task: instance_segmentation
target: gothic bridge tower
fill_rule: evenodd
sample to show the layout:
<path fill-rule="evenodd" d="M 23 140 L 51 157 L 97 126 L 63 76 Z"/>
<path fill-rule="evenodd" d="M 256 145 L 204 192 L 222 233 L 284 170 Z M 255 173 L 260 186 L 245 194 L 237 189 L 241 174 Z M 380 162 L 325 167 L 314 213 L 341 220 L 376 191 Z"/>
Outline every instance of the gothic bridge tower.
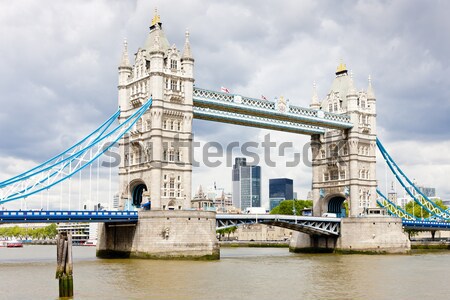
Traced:
<path fill-rule="evenodd" d="M 322 135 L 313 135 L 311 140 L 313 173 L 312 185 L 313 197 L 313 210 L 315 216 L 321 216 L 325 213 L 335 213 L 339 216 L 345 216 L 344 200 L 348 203 L 349 216 L 353 217 L 365 214 L 369 208 L 376 208 L 376 101 L 370 78 L 367 91 L 357 91 L 354 85 L 352 76 L 348 74 L 345 64 L 341 63 L 337 68 L 336 75 L 329 92 L 324 100 L 319 102 L 315 86 L 310 108 L 319 109 L 332 113 L 349 115 L 354 127 L 347 130 L 328 130 Z"/>
<path fill-rule="evenodd" d="M 119 76 L 118 99 L 121 110 L 120 120 L 126 119 L 152 96 L 153 102 L 152 107 L 140 118 L 130 133 L 120 140 L 119 146 L 121 158 L 119 169 L 119 179 L 120 183 L 119 192 L 121 209 L 131 209 L 145 203 L 150 200 L 152 210 L 180 210 L 190 207 L 192 166 L 190 160 L 189 146 L 192 140 L 192 112 L 193 76 L 194 60 L 192 56 L 189 40 L 189 34 L 186 30 L 184 49 L 182 53 L 174 45 L 170 45 L 164 33 L 159 15 L 155 12 L 146 41 L 143 46 L 138 49 L 134 57 L 134 64 L 129 64 L 127 44 L 125 41 L 122 59 L 118 69 Z"/>

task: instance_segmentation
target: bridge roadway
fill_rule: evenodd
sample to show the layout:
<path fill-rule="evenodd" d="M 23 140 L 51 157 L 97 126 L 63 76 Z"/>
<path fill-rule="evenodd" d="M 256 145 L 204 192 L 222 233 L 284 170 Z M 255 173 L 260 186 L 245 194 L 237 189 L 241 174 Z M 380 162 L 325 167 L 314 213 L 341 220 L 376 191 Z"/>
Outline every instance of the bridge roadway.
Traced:
<path fill-rule="evenodd" d="M 341 218 L 316 217 L 284 215 L 256 214 L 216 214 L 216 229 L 234 226 L 248 225 L 257 223 L 282 227 L 310 234 L 333 236 L 339 236 Z M 106 223 L 129 222 L 137 222 L 138 218 L 138 211 L 30 211 L 9 211 L 5 210 L 0 212 L 0 224 L 5 223 L 54 223 L 77 222 L 102 222 Z M 403 228 L 410 229 L 425 231 L 432 230 L 450 230 L 450 222 L 422 221 L 403 220 Z"/>

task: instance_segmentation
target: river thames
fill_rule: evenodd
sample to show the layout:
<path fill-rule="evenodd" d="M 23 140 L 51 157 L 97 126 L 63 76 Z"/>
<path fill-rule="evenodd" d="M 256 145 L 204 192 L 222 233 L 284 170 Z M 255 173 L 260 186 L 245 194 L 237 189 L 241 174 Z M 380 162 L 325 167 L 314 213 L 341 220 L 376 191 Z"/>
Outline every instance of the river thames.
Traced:
<path fill-rule="evenodd" d="M 406 255 L 371 255 L 297 254 L 289 253 L 287 248 L 222 248 L 220 261 L 175 261 L 153 260 L 107 260 L 95 258 L 95 247 L 74 247 L 74 299 L 427 299 L 450 299 L 450 286 L 448 277 L 450 265 L 450 252 L 440 252 Z M 26 246 L 20 249 L 0 248 L 0 299 L 58 299 L 58 282 L 55 278 L 56 259 L 55 246 Z"/>

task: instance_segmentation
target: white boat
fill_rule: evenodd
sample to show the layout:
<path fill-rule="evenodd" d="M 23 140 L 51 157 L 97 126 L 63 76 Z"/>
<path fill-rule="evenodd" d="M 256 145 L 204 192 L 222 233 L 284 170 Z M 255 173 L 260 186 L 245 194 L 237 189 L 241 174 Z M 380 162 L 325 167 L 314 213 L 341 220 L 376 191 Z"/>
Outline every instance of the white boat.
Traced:
<path fill-rule="evenodd" d="M 13 241 L 7 241 L 6 243 L 6 247 L 9 248 L 19 248 L 23 247 L 23 243 L 21 241 L 15 240 L 11 240 Z"/>
<path fill-rule="evenodd" d="M 83 244 L 81 245 L 83 246 L 96 246 L 97 244 L 97 240 L 88 240 Z"/>

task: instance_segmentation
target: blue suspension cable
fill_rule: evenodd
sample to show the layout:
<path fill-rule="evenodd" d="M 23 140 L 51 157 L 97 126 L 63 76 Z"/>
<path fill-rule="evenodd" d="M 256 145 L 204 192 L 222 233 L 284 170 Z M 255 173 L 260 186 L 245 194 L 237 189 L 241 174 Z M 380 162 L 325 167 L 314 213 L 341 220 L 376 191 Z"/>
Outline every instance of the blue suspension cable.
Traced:
<path fill-rule="evenodd" d="M 20 194 L 27 189 L 15 193 L 9 197 L 5 199 L 0 201 L 0 205 L 1 204 L 33 195 L 42 191 L 47 190 L 57 184 L 63 181 L 84 169 L 84 168 L 88 166 L 99 157 L 107 151 L 122 138 L 124 134 L 128 132 L 132 127 L 152 104 L 152 97 L 142 107 L 135 112 L 122 123 L 106 135 L 105 135 L 100 138 L 94 143 L 89 144 L 87 147 L 76 153 L 83 153 L 90 149 L 112 135 L 127 124 L 127 123 L 131 122 L 121 134 L 114 139 L 114 141 L 104 148 L 92 158 L 82 166 L 49 185 L 45 186 L 27 194 Z M 47 176 L 48 177 L 37 184 L 47 181 L 49 176 Z M 51 176 L 55 176 L 54 175 L 59 172 L 54 172 Z M 23 180 L 27 178 L 26 176 Z"/>
<path fill-rule="evenodd" d="M 387 198 L 377 187 L 377 194 L 381 196 L 382 198 L 396 209 L 401 212 L 405 215 L 409 217 L 409 219 L 414 220 L 417 218 L 407 212 L 402 208 L 398 206 Z M 384 206 L 382 203 L 377 201 L 379 205 L 389 210 L 391 214 L 394 215 L 398 216 L 397 214 L 391 211 L 390 211 L 388 207 Z"/>
<path fill-rule="evenodd" d="M 432 211 L 426 206 L 422 204 L 420 200 L 418 200 L 416 196 L 407 188 L 403 181 L 400 177 L 395 169 L 397 169 L 400 173 L 406 180 L 410 184 L 422 195 L 425 201 L 444 214 L 449 214 L 426 197 L 426 196 L 415 187 L 406 175 L 405 175 L 387 152 L 377 137 L 377 145 L 381 153 L 387 164 L 399 182 L 406 191 L 414 200 L 417 203 L 428 212 L 432 215 L 446 220 L 450 220 L 450 218 L 439 215 Z"/>
<path fill-rule="evenodd" d="M 0 183 L 0 188 L 21 180 L 28 175 L 28 177 L 39 173 L 43 170 L 35 171 L 43 167 L 49 163 L 54 161 L 63 156 L 86 141 L 87 140 L 100 131 L 99 135 L 92 141 L 94 142 L 103 135 L 105 131 L 109 128 L 114 121 L 120 114 L 120 108 L 107 120 L 95 130 L 77 143 L 72 146 L 59 154 L 51 158 L 37 166 L 20 174 L 1 182 Z M 59 161 L 50 166 L 46 169 L 47 170 L 62 161 Z M 70 156 L 65 159 L 70 159 Z"/>

